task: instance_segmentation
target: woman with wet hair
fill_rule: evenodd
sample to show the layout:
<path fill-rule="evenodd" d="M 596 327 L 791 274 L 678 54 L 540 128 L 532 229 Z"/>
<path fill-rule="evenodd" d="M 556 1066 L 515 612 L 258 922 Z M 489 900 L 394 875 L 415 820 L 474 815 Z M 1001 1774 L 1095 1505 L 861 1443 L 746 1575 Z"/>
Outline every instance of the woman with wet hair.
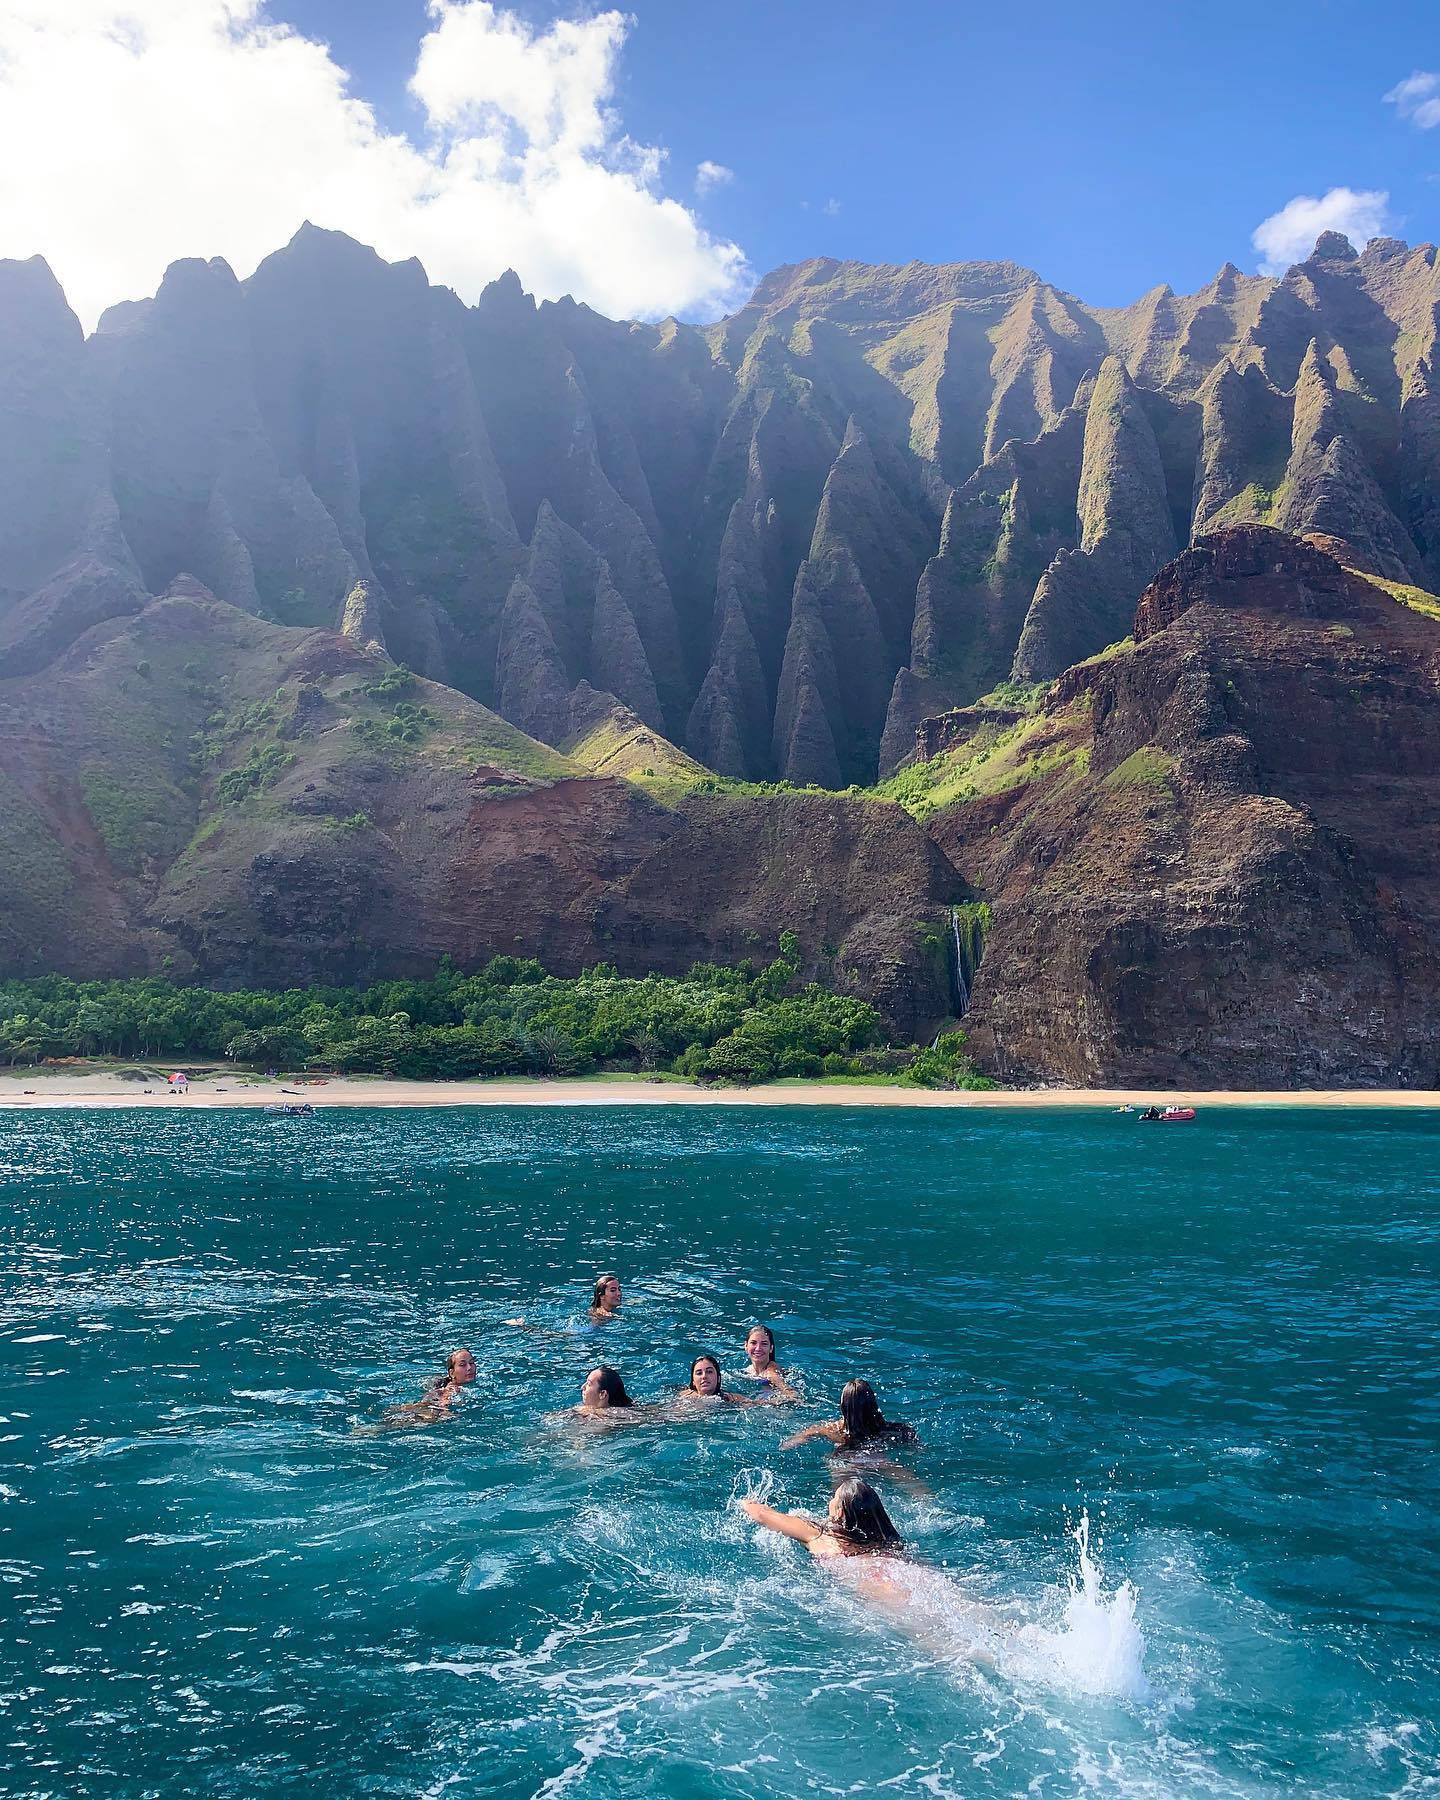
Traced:
<path fill-rule="evenodd" d="M 851 1379 L 841 1392 L 839 1419 L 809 1426 L 782 1442 L 781 1449 L 789 1449 L 819 1437 L 828 1438 L 839 1453 L 917 1441 L 913 1428 L 901 1421 L 889 1421 L 883 1416 L 873 1386 L 863 1379 Z"/>
<path fill-rule="evenodd" d="M 473 1353 L 467 1349 L 456 1349 L 447 1356 L 444 1373 L 434 1378 L 422 1404 L 448 1408 L 462 1393 L 463 1389 L 476 1381 L 478 1372 Z"/>
<path fill-rule="evenodd" d="M 785 1400 L 798 1400 L 800 1396 L 776 1361 L 776 1349 L 773 1331 L 767 1326 L 756 1324 L 750 1329 L 745 1341 L 747 1364 L 744 1372 L 749 1378 L 768 1385 L 774 1398 Z"/>
<path fill-rule="evenodd" d="M 889 1456 L 888 1451 L 895 1446 L 916 1444 L 916 1433 L 907 1423 L 885 1419 L 874 1391 L 868 1380 L 852 1379 L 841 1392 L 839 1419 L 810 1426 L 782 1442 L 780 1449 L 790 1449 L 814 1439 L 827 1439 L 832 1446 L 830 1456 L 852 1472 L 857 1465 L 872 1474 L 882 1472 L 915 1493 L 929 1494 L 925 1484 Z"/>
<path fill-rule="evenodd" d="M 580 1402 L 575 1411 L 588 1416 L 601 1416 L 613 1410 L 632 1408 L 634 1404 L 617 1369 L 608 1365 L 598 1365 L 590 1370 L 583 1385 Z"/>
<path fill-rule="evenodd" d="M 591 1326 L 614 1321 L 619 1316 L 623 1297 L 620 1281 L 614 1273 L 602 1273 L 595 1278 L 587 1316 Z M 572 1326 L 567 1333 L 542 1324 L 533 1326 L 524 1315 L 503 1320 L 506 1326 L 527 1330 L 541 1336 L 562 1337 L 582 1328 Z"/>
<path fill-rule="evenodd" d="M 443 1373 L 434 1377 L 421 1400 L 389 1407 L 376 1425 L 357 1427 L 360 1435 L 373 1435 L 436 1423 L 447 1416 L 451 1408 L 462 1396 L 466 1388 L 475 1383 L 478 1372 L 475 1359 L 470 1349 L 456 1349 L 448 1355 Z"/>
<path fill-rule="evenodd" d="M 856 1597 L 889 1616 L 906 1634 L 936 1655 L 950 1660 L 961 1654 L 978 1663 L 994 1667 L 1002 1643 L 1014 1628 L 997 1609 L 978 1604 L 941 1570 L 912 1558 L 875 1487 L 853 1474 L 835 1486 L 823 1525 L 802 1514 L 779 1511 L 752 1499 L 740 1499 L 739 1506 L 754 1523 L 800 1543 L 851 1588 Z"/>
<path fill-rule="evenodd" d="M 801 1543 L 816 1557 L 849 1557 L 871 1555 L 902 1555 L 904 1543 L 876 1490 L 862 1478 L 853 1475 L 834 1488 L 827 1510 L 827 1520 L 823 1526 L 802 1514 L 781 1512 L 752 1499 L 742 1499 L 739 1506 L 753 1522 Z"/>
<path fill-rule="evenodd" d="M 592 1323 L 606 1323 L 618 1316 L 622 1303 L 622 1289 L 618 1277 L 612 1273 L 598 1275 L 594 1284 L 589 1316 Z"/>
<path fill-rule="evenodd" d="M 688 1386 L 679 1393 L 677 1404 L 684 1405 L 704 1403 L 743 1405 L 761 1404 L 759 1397 L 740 1396 L 724 1390 L 721 1368 L 717 1358 L 710 1353 L 701 1353 L 693 1359 Z"/>

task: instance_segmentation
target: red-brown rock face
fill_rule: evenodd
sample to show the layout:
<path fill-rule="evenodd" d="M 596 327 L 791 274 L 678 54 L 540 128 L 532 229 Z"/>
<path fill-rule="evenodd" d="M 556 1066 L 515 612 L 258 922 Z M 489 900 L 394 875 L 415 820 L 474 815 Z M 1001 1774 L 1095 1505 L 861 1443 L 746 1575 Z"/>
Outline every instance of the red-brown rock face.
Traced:
<path fill-rule="evenodd" d="M 1066 672 L 1024 747 L 1041 774 L 955 808 L 932 823 L 937 843 L 992 904 L 995 916 L 967 1022 L 979 1053 L 998 1071 L 1083 1082 L 1170 1081 L 1246 1086 L 1440 1082 L 1440 627 L 1303 542 L 1253 526 L 1210 537 L 1165 568 L 1140 600 L 1135 648 Z"/>
<path fill-rule="evenodd" d="M 681 794 L 662 803 L 627 780 L 596 777 L 452 690 L 408 676 L 334 632 L 274 627 L 220 602 L 186 579 L 132 617 L 96 625 L 43 673 L 0 685 L 0 977 L 58 971 L 80 977 L 160 972 L 224 984 L 345 983 L 432 971 L 443 954 L 470 968 L 501 952 L 538 957 L 559 975 L 609 961 L 628 973 L 681 973 L 696 961 L 770 960 L 783 930 L 797 933 L 807 969 L 875 1001 L 898 1033 L 913 1037 L 945 1013 L 949 982 L 921 937 L 963 889 L 920 827 L 900 808 L 838 794 Z"/>

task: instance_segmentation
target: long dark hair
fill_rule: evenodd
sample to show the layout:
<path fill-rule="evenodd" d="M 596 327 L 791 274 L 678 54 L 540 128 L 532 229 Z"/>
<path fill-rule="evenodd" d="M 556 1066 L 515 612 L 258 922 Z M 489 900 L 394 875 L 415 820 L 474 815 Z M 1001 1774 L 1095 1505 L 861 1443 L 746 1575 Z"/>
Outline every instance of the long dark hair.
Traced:
<path fill-rule="evenodd" d="M 599 1389 L 606 1395 L 609 1407 L 628 1407 L 633 1404 L 618 1370 L 608 1365 L 598 1365 Z"/>
<path fill-rule="evenodd" d="M 707 1353 L 701 1353 L 693 1359 L 689 1379 L 688 1387 L 689 1391 L 695 1391 L 694 1374 L 696 1367 L 703 1362 L 708 1362 L 714 1367 L 717 1378 L 717 1394 L 723 1390 L 723 1378 L 720 1363 L 714 1355 Z"/>
<path fill-rule="evenodd" d="M 850 1476 L 835 1488 L 834 1497 L 840 1501 L 843 1522 L 829 1526 L 832 1535 L 851 1545 L 868 1550 L 898 1550 L 903 1548 L 903 1541 L 876 1490 L 860 1477 Z"/>
<path fill-rule="evenodd" d="M 852 1446 L 877 1437 L 902 1438 L 913 1442 L 914 1434 L 912 1428 L 902 1422 L 887 1421 L 881 1411 L 876 1394 L 867 1380 L 853 1379 L 843 1388 L 840 1399 L 840 1414 L 846 1444 Z"/>
<path fill-rule="evenodd" d="M 592 1297 L 592 1309 L 602 1310 L 602 1300 L 605 1289 L 611 1281 L 619 1279 L 612 1273 L 605 1273 L 598 1276 L 595 1282 Z"/>

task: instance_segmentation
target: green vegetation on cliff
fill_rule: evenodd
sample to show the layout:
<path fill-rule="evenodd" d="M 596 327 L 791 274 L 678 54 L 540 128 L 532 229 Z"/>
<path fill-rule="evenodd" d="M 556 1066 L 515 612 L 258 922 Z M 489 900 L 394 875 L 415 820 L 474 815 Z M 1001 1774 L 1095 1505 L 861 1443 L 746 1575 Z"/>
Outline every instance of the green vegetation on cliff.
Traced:
<path fill-rule="evenodd" d="M 866 1001 L 797 981 L 796 940 L 784 933 L 780 957 L 765 968 L 697 964 L 685 977 L 624 978 L 606 964 L 566 980 L 547 975 L 537 961 L 499 955 L 477 973 L 465 975 L 446 964 L 432 979 L 383 982 L 367 988 L 219 992 L 152 979 L 78 983 L 59 976 L 0 983 L 0 1062 L 14 1065 L 57 1056 L 119 1056 L 176 1060 L 225 1058 L 262 1067 L 457 1079 L 479 1076 L 574 1074 L 604 1068 L 664 1070 L 695 1078 L 748 1082 L 780 1077 L 886 1075 L 932 1086 L 988 1086 L 964 1055 L 960 1033 L 940 1040 L 941 1051 L 883 1045 L 879 1015 Z"/>

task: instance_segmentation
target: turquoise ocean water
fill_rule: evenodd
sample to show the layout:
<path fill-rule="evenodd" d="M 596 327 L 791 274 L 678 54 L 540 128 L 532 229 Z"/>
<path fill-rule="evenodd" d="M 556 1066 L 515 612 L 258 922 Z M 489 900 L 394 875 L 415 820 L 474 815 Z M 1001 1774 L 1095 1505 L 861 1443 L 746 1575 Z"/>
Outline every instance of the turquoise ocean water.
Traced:
<path fill-rule="evenodd" d="M 312 1124 L 225 1112 L 0 1113 L 0 1792 L 16 1795 L 495 1794 L 1416 1794 L 1440 1788 L 1440 1116 L 1204 1111 L 1194 1127 L 1153 1128 L 1111 1115 L 659 1110 L 323 1112 Z M 906 1459 L 925 1490 L 885 1489 L 915 1550 L 943 1569 L 919 1621 L 876 1620 L 795 1546 L 762 1537 L 734 1511 L 737 1493 L 819 1508 L 829 1488 L 821 1449 L 778 1450 L 782 1433 L 822 1415 L 850 1374 L 865 1374 L 923 1441 Z M 601 1343 L 640 1399 L 674 1391 L 702 1346 L 734 1368 L 751 1321 L 770 1322 L 808 1404 L 600 1433 L 558 1420 Z M 411 1398 L 457 1344 L 475 1349 L 481 1381 L 454 1421 L 422 1434 L 356 1436 L 391 1401 Z M 613 1266 L 626 1284 L 625 1317 L 597 1335 L 579 1325 L 591 1277 Z M 1073 1593 L 1082 1509 L 1099 1573 Z M 969 1660 L 978 1630 L 994 1662 Z"/>

